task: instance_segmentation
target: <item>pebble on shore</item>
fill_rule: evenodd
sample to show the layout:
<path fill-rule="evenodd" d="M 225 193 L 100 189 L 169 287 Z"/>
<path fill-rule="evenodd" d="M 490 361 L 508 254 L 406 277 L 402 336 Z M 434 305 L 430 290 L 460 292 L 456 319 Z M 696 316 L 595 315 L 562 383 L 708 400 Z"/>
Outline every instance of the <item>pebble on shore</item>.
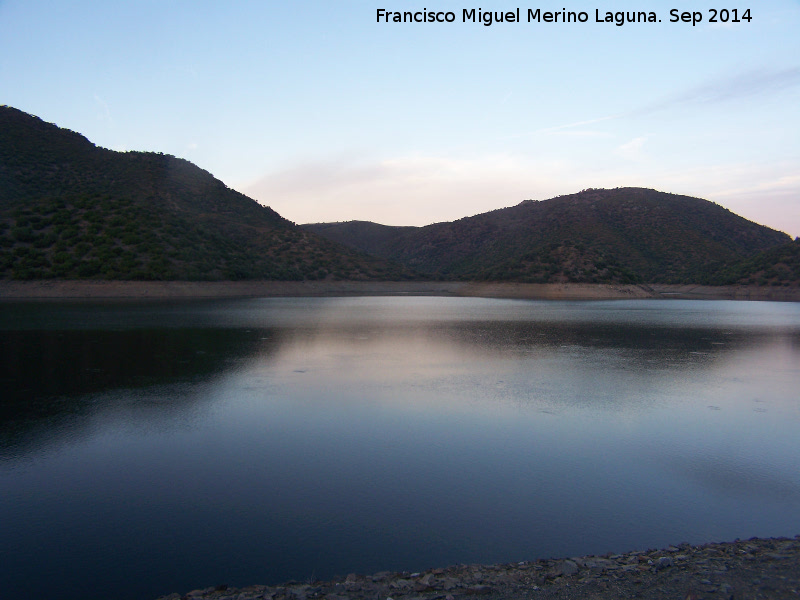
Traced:
<path fill-rule="evenodd" d="M 608 600 L 621 598 L 697 600 L 707 598 L 800 599 L 800 534 L 794 538 L 756 538 L 695 546 L 684 544 L 663 549 L 563 559 L 545 559 L 502 565 L 463 565 L 432 569 L 420 573 L 384 572 L 368 575 L 351 574 L 344 578 L 326 582 L 290 583 L 277 586 L 257 585 L 239 589 L 222 586 L 195 590 L 183 595 L 173 593 L 157 600 L 457 600 L 480 596 L 482 600 L 549 600 L 573 598 Z"/>

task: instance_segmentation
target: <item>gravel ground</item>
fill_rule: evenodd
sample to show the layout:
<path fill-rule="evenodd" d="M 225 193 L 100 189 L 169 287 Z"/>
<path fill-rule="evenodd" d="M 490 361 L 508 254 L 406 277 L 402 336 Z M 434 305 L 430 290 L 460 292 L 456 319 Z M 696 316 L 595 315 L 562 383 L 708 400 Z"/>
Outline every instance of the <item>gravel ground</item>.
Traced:
<path fill-rule="evenodd" d="M 384 572 L 368 576 L 352 574 L 343 579 L 326 582 L 290 582 L 280 586 L 255 586 L 239 589 L 223 586 L 164 596 L 160 600 L 431 600 L 565 600 L 569 599 L 610 600 L 633 598 L 648 600 L 674 599 L 679 600 L 724 599 L 747 600 L 800 598 L 800 535 L 793 538 L 757 539 L 694 546 L 683 544 L 662 549 L 614 555 L 575 557 L 567 559 L 548 559 L 504 565 L 461 565 L 415 573 Z"/>

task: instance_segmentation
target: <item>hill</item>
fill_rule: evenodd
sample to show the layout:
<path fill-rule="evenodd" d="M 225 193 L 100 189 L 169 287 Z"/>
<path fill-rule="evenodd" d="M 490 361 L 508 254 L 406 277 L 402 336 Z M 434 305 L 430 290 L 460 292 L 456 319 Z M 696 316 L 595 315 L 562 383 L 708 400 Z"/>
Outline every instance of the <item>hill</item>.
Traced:
<path fill-rule="evenodd" d="M 749 285 L 800 286 L 800 238 L 796 238 L 794 241 L 765 251 L 721 269 L 714 275 L 712 282 L 716 284 L 728 285 L 732 284 Z"/>
<path fill-rule="evenodd" d="M 0 106 L 0 278 L 32 279 L 59 278 L 143 279 L 148 280 L 220 280 L 243 279 L 291 280 L 336 279 L 394 279 L 411 277 L 409 270 L 324 239 L 289 222 L 274 211 L 229 188 L 206 171 L 185 160 L 168 155 L 146 152 L 115 152 L 96 146 L 84 137 L 8 106 Z"/>
<path fill-rule="evenodd" d="M 514 281 L 540 283 L 577 282 L 619 283 L 713 283 L 717 272 L 765 251 L 792 242 L 788 235 L 749 221 L 710 201 L 641 188 L 592 189 L 543 201 L 526 200 L 518 205 L 454 221 L 426 226 L 396 228 L 361 222 L 304 225 L 309 230 L 442 279 Z"/>
<path fill-rule="evenodd" d="M 389 226 L 367 221 L 348 221 L 344 222 L 303 224 L 303 228 L 331 240 L 363 251 L 369 254 L 382 257 L 391 255 L 395 246 L 404 244 L 404 239 L 413 239 L 414 232 L 421 228 L 410 226 Z"/>

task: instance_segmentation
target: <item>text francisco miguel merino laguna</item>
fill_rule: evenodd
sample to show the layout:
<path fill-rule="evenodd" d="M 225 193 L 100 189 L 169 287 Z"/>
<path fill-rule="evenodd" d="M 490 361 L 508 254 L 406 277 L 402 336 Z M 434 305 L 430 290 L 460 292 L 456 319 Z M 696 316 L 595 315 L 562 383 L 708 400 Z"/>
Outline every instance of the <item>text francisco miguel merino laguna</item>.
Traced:
<path fill-rule="evenodd" d="M 674 9 L 669 10 L 669 23 L 691 23 L 693 27 L 705 20 L 710 23 L 722 22 L 727 23 L 751 22 L 750 8 L 740 9 L 709 9 L 706 16 L 702 11 L 681 11 Z M 438 11 L 425 8 L 421 11 L 392 11 L 381 8 L 377 10 L 377 23 L 454 23 L 458 16 L 452 11 Z M 612 23 L 619 26 L 629 23 L 656 23 L 662 21 L 654 11 L 602 11 L 595 8 L 594 23 Z M 461 22 L 482 23 L 485 27 L 496 23 L 521 23 L 521 12 L 519 8 L 507 11 L 486 11 L 474 9 L 461 9 Z M 539 9 L 527 9 L 526 17 L 528 23 L 585 23 L 590 21 L 589 15 L 586 11 L 575 12 L 564 9 L 560 11 L 543 11 Z"/>

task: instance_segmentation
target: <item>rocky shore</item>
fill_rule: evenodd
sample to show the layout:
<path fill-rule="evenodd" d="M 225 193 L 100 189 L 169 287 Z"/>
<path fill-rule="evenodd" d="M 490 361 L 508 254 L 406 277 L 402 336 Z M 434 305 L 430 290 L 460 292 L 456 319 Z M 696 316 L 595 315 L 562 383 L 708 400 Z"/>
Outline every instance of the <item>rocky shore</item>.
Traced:
<path fill-rule="evenodd" d="M 648 600 L 674 599 L 680 600 L 721 599 L 747 600 L 800 598 L 800 535 L 793 538 L 753 539 L 693 546 L 686 543 L 657 550 L 628 552 L 624 554 L 536 560 L 502 565 L 460 565 L 414 573 L 385 572 L 369 575 L 350 574 L 346 578 L 325 582 L 291 582 L 277 586 L 256 585 L 239 589 L 220 586 L 163 596 L 159 600 L 466 600 L 474 598 L 485 600 L 564 600 L 568 599 L 611 600 L 633 598 Z"/>

